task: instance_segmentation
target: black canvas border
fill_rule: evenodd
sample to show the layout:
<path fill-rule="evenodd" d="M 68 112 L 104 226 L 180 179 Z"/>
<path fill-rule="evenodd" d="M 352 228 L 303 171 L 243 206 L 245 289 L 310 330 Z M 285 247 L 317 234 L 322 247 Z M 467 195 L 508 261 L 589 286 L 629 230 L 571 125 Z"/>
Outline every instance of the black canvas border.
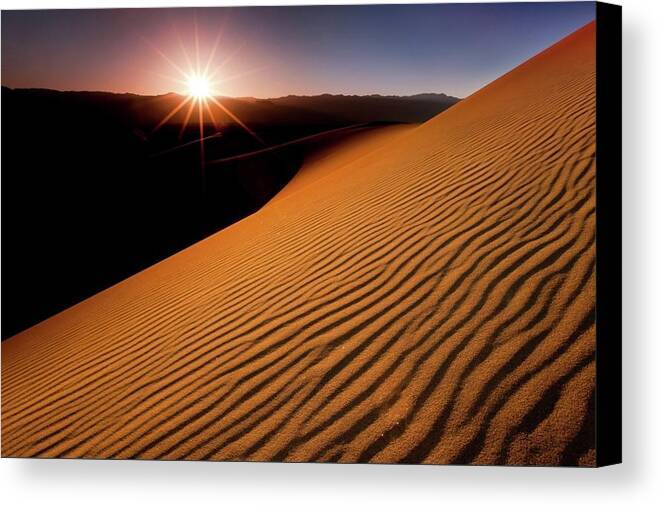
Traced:
<path fill-rule="evenodd" d="M 622 463 L 622 60 L 622 6 L 596 2 L 596 169 L 596 278 L 597 282 L 596 307 L 596 396 L 595 417 L 596 461 L 597 467 Z"/>

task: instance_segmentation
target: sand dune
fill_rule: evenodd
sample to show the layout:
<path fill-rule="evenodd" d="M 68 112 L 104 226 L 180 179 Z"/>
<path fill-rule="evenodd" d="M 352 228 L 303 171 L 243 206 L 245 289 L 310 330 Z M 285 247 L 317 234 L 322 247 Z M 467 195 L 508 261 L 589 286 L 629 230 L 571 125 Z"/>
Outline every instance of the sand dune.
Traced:
<path fill-rule="evenodd" d="M 7 341 L 2 344 L 2 452 L 4 456 L 81 457 L 299 461 L 554 464 L 594 465 L 595 142 L 595 29 L 592 23 L 418 128 L 363 145 L 351 141 L 306 164 L 290 188 L 252 216 Z"/>

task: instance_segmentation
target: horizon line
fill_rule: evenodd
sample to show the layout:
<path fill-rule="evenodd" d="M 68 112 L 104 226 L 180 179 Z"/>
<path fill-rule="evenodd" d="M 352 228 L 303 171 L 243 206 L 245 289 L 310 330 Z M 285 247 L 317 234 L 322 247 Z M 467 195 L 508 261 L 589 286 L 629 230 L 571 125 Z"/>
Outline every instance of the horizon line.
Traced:
<path fill-rule="evenodd" d="M 290 93 L 285 95 L 262 97 L 250 95 L 240 96 L 217 94 L 211 96 L 218 98 L 267 100 L 272 100 L 291 97 L 307 98 L 324 96 L 365 97 L 400 98 L 413 97 L 424 95 L 430 95 L 443 96 L 448 98 L 461 100 L 466 97 L 460 97 L 448 94 L 444 92 L 426 91 L 401 94 L 366 93 L 362 94 L 358 93 L 332 92 L 323 92 L 311 94 L 306 94 Z M 175 95 L 183 97 L 188 96 L 188 94 L 174 91 L 152 94 L 145 94 L 136 92 L 124 91 L 95 90 L 75 89 L 61 89 L 37 86 L 15 87 L 2 84 L 1 87 L 11 90 L 32 90 L 49 91 L 61 93 L 98 93 L 118 95 L 132 95 L 142 97 L 163 97 L 169 95 Z"/>

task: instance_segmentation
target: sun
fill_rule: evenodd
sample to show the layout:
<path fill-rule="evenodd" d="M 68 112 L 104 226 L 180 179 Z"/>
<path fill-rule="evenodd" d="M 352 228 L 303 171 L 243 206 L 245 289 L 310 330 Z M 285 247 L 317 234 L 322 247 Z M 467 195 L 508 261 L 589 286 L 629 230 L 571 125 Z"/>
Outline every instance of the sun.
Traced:
<path fill-rule="evenodd" d="M 199 144 L 200 158 L 200 167 L 203 185 L 205 178 L 205 166 L 207 162 L 205 156 L 205 140 L 216 137 L 221 130 L 222 124 L 216 116 L 218 114 L 224 115 L 237 124 L 260 144 L 265 145 L 264 141 L 227 107 L 220 95 L 220 85 L 232 79 L 240 78 L 258 69 L 253 69 L 237 75 L 219 77 L 221 70 L 238 51 L 240 46 L 226 56 L 219 66 L 212 67 L 221 37 L 219 32 L 204 64 L 200 57 L 200 47 L 196 24 L 194 34 L 195 49 L 194 58 L 190 57 L 180 38 L 179 42 L 186 65 L 178 64 L 162 51 L 152 44 L 146 38 L 142 39 L 178 73 L 178 77 L 163 76 L 170 80 L 178 83 L 180 87 L 178 93 L 183 97 L 160 121 L 152 130 L 150 136 L 154 134 L 178 113 L 182 111 L 183 118 L 178 137 L 180 142 L 189 124 L 197 123 L 199 131 L 199 137 L 195 142 Z M 207 138 L 204 131 L 208 129 L 208 119 L 212 124 L 216 132 Z M 188 142 L 168 150 L 181 148 L 192 144 Z"/>
<path fill-rule="evenodd" d="M 187 77 L 187 89 L 188 95 L 196 99 L 205 99 L 211 96 L 211 86 L 209 80 L 203 76 L 194 74 Z"/>

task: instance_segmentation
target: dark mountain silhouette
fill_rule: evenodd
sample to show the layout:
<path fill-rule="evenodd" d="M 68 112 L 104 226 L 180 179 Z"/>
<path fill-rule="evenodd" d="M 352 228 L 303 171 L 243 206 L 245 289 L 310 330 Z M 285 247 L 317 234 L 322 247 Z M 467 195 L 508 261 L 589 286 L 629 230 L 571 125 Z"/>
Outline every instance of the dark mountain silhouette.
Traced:
<path fill-rule="evenodd" d="M 310 125 L 359 123 L 375 121 L 418 123 L 429 119 L 461 99 L 443 94 L 427 93 L 408 96 L 358 95 L 337 95 L 325 94 L 313 96 L 300 96 L 292 95 L 270 99 L 217 97 L 220 102 L 247 124 L 285 125 L 301 124 Z M 3 91 L 24 99 L 45 100 L 93 108 L 122 118 L 135 127 L 150 130 L 186 98 L 176 93 L 152 96 L 144 96 L 126 93 L 59 91 L 44 89 L 19 89 L 13 90 L 3 87 Z M 185 106 L 174 114 L 168 124 L 182 124 L 188 110 Z M 234 123 L 231 118 L 214 108 L 214 113 L 221 124 Z M 207 118 L 207 124 L 212 122 Z"/>
<path fill-rule="evenodd" d="M 371 95 L 367 96 L 347 95 L 332 95 L 328 94 L 313 96 L 290 96 L 269 100 L 273 105 L 282 105 L 308 111 L 329 114 L 347 121 L 359 122 L 380 121 L 417 123 L 425 121 L 459 101 L 457 97 L 451 97 L 444 94 L 433 94 L 429 93 L 403 97 L 393 96 Z"/>

